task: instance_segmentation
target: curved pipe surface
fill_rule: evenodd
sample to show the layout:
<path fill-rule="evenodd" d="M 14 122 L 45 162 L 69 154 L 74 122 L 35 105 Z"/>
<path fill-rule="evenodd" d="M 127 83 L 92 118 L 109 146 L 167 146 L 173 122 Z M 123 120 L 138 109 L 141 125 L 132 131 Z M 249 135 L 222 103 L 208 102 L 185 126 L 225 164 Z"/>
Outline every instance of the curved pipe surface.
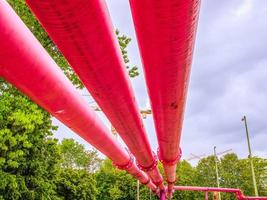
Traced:
<path fill-rule="evenodd" d="M 130 0 L 131 9 L 145 74 L 146 82 L 150 99 L 159 146 L 159 157 L 163 164 L 170 191 L 173 184 L 176 180 L 175 172 L 177 163 L 180 159 L 181 153 L 179 149 L 187 91 L 192 60 L 193 49 L 198 18 L 200 0 L 143 0 Z"/>
<path fill-rule="evenodd" d="M 0 1 L 0 42 L 1 46 L 0 55 L 0 72 L 1 76 L 15 86 L 39 105 L 58 119 L 108 157 L 118 166 L 126 170 L 142 183 L 146 183 L 149 188 L 155 190 L 156 186 L 152 183 L 146 173 L 140 170 L 133 161 L 128 152 L 115 140 L 113 136 L 90 108 L 86 102 L 82 98 L 71 83 L 48 54 L 11 8 L 6 1 Z"/>
<path fill-rule="evenodd" d="M 150 146 L 139 112 L 128 76 L 126 72 L 125 67 L 115 34 L 115 30 L 113 29 L 105 2 L 102 0 L 71 0 L 65 1 L 59 0 L 55 1 L 47 1 L 25 0 L 47 32 L 63 54 L 95 100 L 112 124 L 135 157 L 140 168 L 147 172 L 155 184 L 163 188 L 162 177 L 157 168 L 157 164 Z"/>

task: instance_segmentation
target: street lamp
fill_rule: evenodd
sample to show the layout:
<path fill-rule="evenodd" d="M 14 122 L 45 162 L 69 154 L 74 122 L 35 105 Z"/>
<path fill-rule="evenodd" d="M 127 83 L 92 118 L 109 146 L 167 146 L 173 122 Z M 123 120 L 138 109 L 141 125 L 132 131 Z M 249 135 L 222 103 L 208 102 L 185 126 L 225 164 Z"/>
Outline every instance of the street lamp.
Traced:
<path fill-rule="evenodd" d="M 248 127 L 247 122 L 246 116 L 245 115 L 242 119 L 242 121 L 244 121 L 246 132 L 247 141 L 249 153 L 248 157 L 250 162 L 252 175 L 253 184 L 254 186 L 255 196 L 258 196 L 257 184 L 256 181 L 254 167 L 252 157 L 250 142 L 249 135 Z"/>

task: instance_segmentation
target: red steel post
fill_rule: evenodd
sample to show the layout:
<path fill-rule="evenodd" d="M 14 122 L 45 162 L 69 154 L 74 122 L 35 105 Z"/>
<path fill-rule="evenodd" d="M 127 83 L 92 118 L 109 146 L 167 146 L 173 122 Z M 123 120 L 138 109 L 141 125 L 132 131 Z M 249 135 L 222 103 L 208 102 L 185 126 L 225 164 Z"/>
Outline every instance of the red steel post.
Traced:
<path fill-rule="evenodd" d="M 15 86 L 39 105 L 54 116 L 112 160 L 119 168 L 124 169 L 150 188 L 155 191 L 156 187 L 147 175 L 137 167 L 129 153 L 115 140 L 113 136 L 75 89 L 75 88 L 37 40 L 27 28 L 6 1 L 0 1 L 0 43 L 1 47 L 0 54 L 0 75 L 5 79 Z"/>
<path fill-rule="evenodd" d="M 200 0 L 134 0 L 130 0 L 130 4 L 134 23 L 143 64 L 148 91 L 150 99 L 159 146 L 159 158 L 163 163 L 165 172 L 169 187 L 170 191 L 176 179 L 176 165 L 180 158 L 181 154 L 179 148 L 188 85 L 196 32 L 200 2 Z"/>
<path fill-rule="evenodd" d="M 125 66 L 109 15 L 105 2 L 102 0 L 71 0 L 65 1 L 61 0 L 55 1 L 46 1 L 26 0 L 27 3 L 45 29 L 73 68 L 96 101 L 135 157 L 140 168 L 148 173 L 154 183 L 163 188 L 162 177 L 157 168 L 156 158 L 153 154 L 140 116 L 138 108 L 128 76 L 126 71 Z"/>
<path fill-rule="evenodd" d="M 207 192 L 206 190 L 205 195 L 205 200 L 209 200 L 208 190 Z"/>
<path fill-rule="evenodd" d="M 165 190 L 161 190 L 160 193 L 160 200 L 166 200 L 166 195 Z"/>

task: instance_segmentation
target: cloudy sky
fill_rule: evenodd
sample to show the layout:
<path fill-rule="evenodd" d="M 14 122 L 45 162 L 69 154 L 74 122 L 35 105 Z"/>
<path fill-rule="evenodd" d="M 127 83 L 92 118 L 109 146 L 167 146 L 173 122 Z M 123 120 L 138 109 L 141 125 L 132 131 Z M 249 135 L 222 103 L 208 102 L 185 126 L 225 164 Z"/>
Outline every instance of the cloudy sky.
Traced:
<path fill-rule="evenodd" d="M 231 149 L 241 157 L 245 157 L 248 155 L 244 124 L 241 120 L 243 114 L 247 116 L 251 139 L 252 150 L 254 155 L 267 158 L 267 106 L 267 8 L 267 0 L 202 0 L 201 9 L 189 89 L 181 144 L 184 159 L 189 158 L 191 153 L 198 155 L 210 155 L 213 151 L 213 146 L 217 146 L 218 152 Z M 129 5 L 127 0 L 107 0 L 108 5 L 114 27 L 118 28 L 121 32 L 132 38 L 132 42 L 129 46 L 129 56 L 130 60 L 133 65 L 137 64 L 142 75 L 132 80 L 133 87 L 140 108 L 144 108 L 148 106 L 148 98 L 145 86 L 141 63 L 135 36 Z M 55 120 L 55 124 L 59 125 L 59 130 L 54 134 L 61 139 L 64 137 L 73 138 L 90 148 L 90 146 L 64 126 Z M 144 121 L 153 149 L 156 150 L 158 146 L 154 129 L 152 117 L 150 116 Z M 102 120 L 109 126 L 109 125 L 103 114 L 99 114 Z M 90 101 L 89 97 L 83 96 Z M 86 90 L 81 92 L 86 94 Z"/>

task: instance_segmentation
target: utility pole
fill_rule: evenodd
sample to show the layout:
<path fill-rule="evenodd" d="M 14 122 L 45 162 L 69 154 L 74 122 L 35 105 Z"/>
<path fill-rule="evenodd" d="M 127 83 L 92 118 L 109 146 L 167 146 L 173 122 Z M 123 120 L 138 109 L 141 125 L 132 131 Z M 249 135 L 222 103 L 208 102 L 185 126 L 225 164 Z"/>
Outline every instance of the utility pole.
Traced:
<path fill-rule="evenodd" d="M 251 147 L 250 143 L 249 134 L 247 122 L 246 116 L 245 115 L 242 119 L 242 121 L 244 121 L 246 132 L 247 141 L 248 147 L 249 155 L 248 155 L 251 167 L 251 170 L 253 183 L 255 195 L 256 197 L 258 196 L 258 192 L 256 180 L 255 175 L 254 167 L 252 158 Z"/>
<path fill-rule="evenodd" d="M 140 200 L 139 195 L 140 191 L 139 193 L 139 187 L 140 183 L 139 185 L 139 180 L 137 180 L 137 200 Z"/>
<path fill-rule="evenodd" d="M 215 164 L 216 175 L 217 187 L 219 188 L 220 187 L 219 178 L 218 168 L 217 159 L 216 146 L 214 146 L 214 150 Z M 218 194 L 219 200 L 221 200 L 221 198 L 220 191 Z"/>

